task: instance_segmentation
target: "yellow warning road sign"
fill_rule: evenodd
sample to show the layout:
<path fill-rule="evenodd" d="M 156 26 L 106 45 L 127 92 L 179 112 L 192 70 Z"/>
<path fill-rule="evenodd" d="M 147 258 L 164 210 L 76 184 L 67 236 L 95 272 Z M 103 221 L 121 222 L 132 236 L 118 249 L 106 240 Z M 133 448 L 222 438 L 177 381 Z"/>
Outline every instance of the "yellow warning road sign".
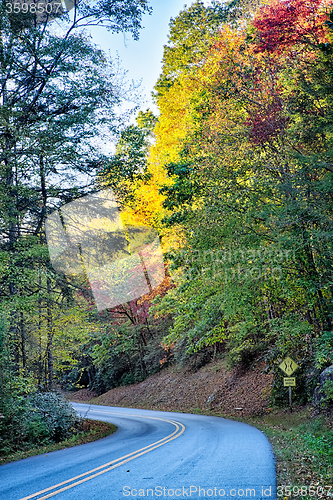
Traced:
<path fill-rule="evenodd" d="M 280 369 L 289 376 L 298 368 L 298 366 L 290 357 L 286 357 L 279 366 Z"/>
<path fill-rule="evenodd" d="M 296 378 L 294 377 L 285 377 L 283 378 L 284 382 L 284 386 L 286 387 L 287 386 L 291 386 L 295 387 L 296 385 Z"/>

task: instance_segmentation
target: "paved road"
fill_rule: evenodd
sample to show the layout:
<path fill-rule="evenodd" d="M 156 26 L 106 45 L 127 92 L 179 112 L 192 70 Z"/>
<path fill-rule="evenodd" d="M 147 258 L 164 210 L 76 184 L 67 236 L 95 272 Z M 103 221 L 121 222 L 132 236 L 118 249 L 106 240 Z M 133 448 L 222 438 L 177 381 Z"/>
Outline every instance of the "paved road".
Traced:
<path fill-rule="evenodd" d="M 79 404 L 74 404 L 75 409 L 82 415 L 95 419 L 112 422 L 120 428 L 116 433 L 99 441 L 0 466 L 0 500 L 45 500 L 53 497 L 57 500 L 122 500 L 127 498 L 182 499 L 190 498 L 194 500 L 229 497 L 229 500 L 246 498 L 267 499 L 276 499 L 276 486 L 274 458 L 270 444 L 262 432 L 246 424 L 221 418 L 206 416 Z"/>

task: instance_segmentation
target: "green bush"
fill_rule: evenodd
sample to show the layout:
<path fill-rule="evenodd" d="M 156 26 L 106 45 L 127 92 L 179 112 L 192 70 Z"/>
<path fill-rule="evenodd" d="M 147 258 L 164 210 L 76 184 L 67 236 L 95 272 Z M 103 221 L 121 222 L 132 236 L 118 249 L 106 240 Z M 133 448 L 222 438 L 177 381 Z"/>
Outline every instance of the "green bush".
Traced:
<path fill-rule="evenodd" d="M 333 332 L 329 331 L 324 331 L 319 337 L 315 339 L 314 345 L 315 349 L 315 357 L 316 367 L 322 370 L 323 369 L 333 363 Z"/>
<path fill-rule="evenodd" d="M 12 395 L 7 397 L 2 403 L 1 407 L 2 413 L 0 421 L 0 455 L 6 455 L 12 452 L 46 444 L 59 442 L 68 438 L 75 434 L 80 423 L 80 419 L 69 403 L 64 399 L 62 395 L 56 392 L 51 392 L 43 393 L 38 392 L 24 396 Z"/>
<path fill-rule="evenodd" d="M 62 395 L 56 392 L 48 392 L 44 393 L 35 393 L 34 395 L 30 396 L 28 402 L 31 407 L 29 414 L 29 422 L 30 428 L 34 428 L 42 430 L 44 425 L 47 430 L 48 436 L 53 442 L 58 442 L 71 436 L 79 424 L 80 420 L 78 416 L 70 404 L 66 401 Z"/>
<path fill-rule="evenodd" d="M 38 415 L 34 419 L 28 420 L 26 430 L 26 436 L 29 443 L 38 443 L 42 444 L 50 442 L 50 434 L 48 429 L 46 425 Z"/>
<path fill-rule="evenodd" d="M 323 386 L 324 391 L 325 393 L 325 397 L 322 401 L 328 405 L 331 405 L 333 402 L 333 381 L 331 380 L 326 380 L 326 381 Z"/>

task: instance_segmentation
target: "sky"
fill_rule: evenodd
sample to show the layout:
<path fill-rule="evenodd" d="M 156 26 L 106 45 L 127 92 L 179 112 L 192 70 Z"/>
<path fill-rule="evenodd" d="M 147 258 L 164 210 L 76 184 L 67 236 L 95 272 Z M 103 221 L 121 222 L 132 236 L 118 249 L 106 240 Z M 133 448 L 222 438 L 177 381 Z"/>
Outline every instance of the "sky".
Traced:
<path fill-rule="evenodd" d="M 163 55 L 163 46 L 167 43 L 170 18 L 176 17 L 186 4 L 191 6 L 192 0 L 187 1 L 181 0 L 148 0 L 153 9 L 152 15 L 145 15 L 142 23 L 145 28 L 141 30 L 139 41 L 134 41 L 130 34 L 112 34 L 105 29 L 96 27 L 91 29 L 93 40 L 100 48 L 114 57 L 118 54 L 121 61 L 121 65 L 123 69 L 127 70 L 127 78 L 136 82 L 142 80 L 143 89 L 141 92 L 148 102 L 142 103 L 141 109 L 146 110 L 148 107 L 156 113 L 156 107 L 152 104 L 151 93 L 161 71 L 161 63 Z M 210 3 L 206 0 L 205 4 Z"/>

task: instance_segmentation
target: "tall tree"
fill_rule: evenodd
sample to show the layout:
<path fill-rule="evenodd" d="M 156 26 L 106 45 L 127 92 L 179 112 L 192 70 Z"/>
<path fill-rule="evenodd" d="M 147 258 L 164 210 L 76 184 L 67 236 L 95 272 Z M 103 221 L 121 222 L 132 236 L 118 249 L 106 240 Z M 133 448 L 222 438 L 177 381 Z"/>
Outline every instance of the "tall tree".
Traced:
<path fill-rule="evenodd" d="M 103 26 L 112 32 L 131 32 L 135 40 L 139 35 L 143 13 L 151 12 L 146 0 L 100 0 L 91 6 L 83 2 L 75 3 L 70 16 L 62 11 L 56 22 L 53 15 L 41 17 L 36 13 L 8 9 L 8 1 L 0 4 L 0 176 L 2 181 L 0 191 L 1 254 L 3 265 L 1 271 L 1 299 L 10 319 L 10 336 L 17 370 L 22 362 L 26 369 L 27 339 L 30 315 L 39 310 L 40 332 L 42 328 L 44 306 L 48 323 L 48 368 L 50 385 L 53 377 L 52 347 L 54 328 L 52 309 L 60 303 L 59 297 L 69 296 L 67 279 L 55 276 L 49 265 L 43 234 L 43 224 L 47 214 L 62 203 L 70 201 L 95 188 L 86 178 L 92 176 L 105 158 L 95 145 L 96 138 L 109 139 L 119 126 L 114 108 L 120 101 L 122 93 L 117 82 L 117 68 L 104 54 L 91 43 L 83 29 L 93 25 Z M 39 350 L 39 364 L 42 358 Z"/>
<path fill-rule="evenodd" d="M 166 92 L 178 79 L 182 75 L 190 73 L 195 73 L 202 64 L 206 56 L 216 34 L 218 29 L 227 18 L 227 6 L 215 1 L 210 5 L 206 7 L 202 0 L 197 0 L 192 4 L 186 8 L 175 18 L 170 21 L 170 28 L 168 38 L 168 42 L 164 47 L 162 72 L 155 86 L 156 91 L 158 96 Z"/>
<path fill-rule="evenodd" d="M 121 132 L 116 147 L 115 155 L 108 161 L 98 173 L 98 181 L 99 185 L 110 187 L 113 189 L 119 202 L 123 204 L 129 203 L 134 197 L 134 191 L 136 183 L 141 180 L 144 180 L 147 175 L 147 161 L 149 149 L 153 139 L 153 130 L 157 120 L 153 113 L 149 109 L 144 112 L 140 111 L 136 119 L 137 125 L 129 125 Z"/>

